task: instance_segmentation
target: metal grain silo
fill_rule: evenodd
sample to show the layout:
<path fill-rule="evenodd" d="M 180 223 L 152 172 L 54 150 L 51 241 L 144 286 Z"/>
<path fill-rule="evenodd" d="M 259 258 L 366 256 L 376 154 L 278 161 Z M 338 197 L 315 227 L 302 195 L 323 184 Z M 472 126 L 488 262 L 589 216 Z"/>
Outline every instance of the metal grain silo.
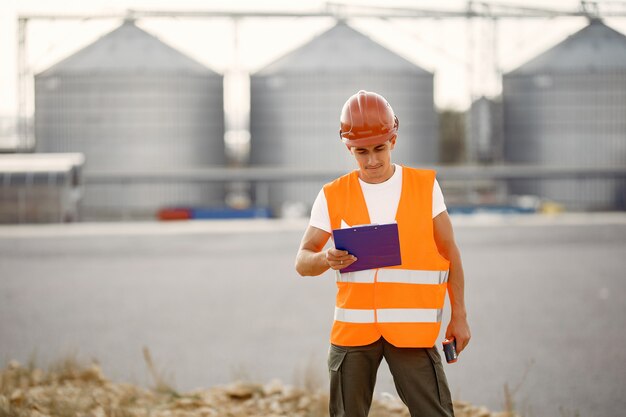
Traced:
<path fill-rule="evenodd" d="M 466 145 L 466 153 L 468 162 L 475 163 L 490 163 L 502 161 L 502 102 L 489 99 L 485 97 L 481 97 L 472 103 L 466 117 L 467 134 Z"/>
<path fill-rule="evenodd" d="M 132 21 L 126 21 L 120 27 L 35 77 L 35 122 L 36 148 L 38 152 L 81 152 L 86 156 L 85 174 L 175 170 L 225 164 L 223 101 L 223 77 L 177 51 L 136 26 Z M 87 184 L 83 204 L 86 217 L 116 216 L 122 213 L 133 216 L 152 215 L 159 207 L 222 204 L 224 187 L 189 183 L 134 183 L 132 179 L 124 184 Z"/>
<path fill-rule="evenodd" d="M 503 93 L 505 136 L 504 151 L 507 162 L 535 164 L 550 166 L 587 167 L 626 166 L 626 36 L 610 28 L 598 20 L 593 20 L 589 25 L 556 46 L 503 77 Z M 620 194 L 626 191 L 624 180 L 582 179 L 578 180 L 551 180 L 516 182 L 510 183 L 510 191 L 517 194 L 530 193 L 561 202 L 571 209 L 606 209 L 619 208 Z"/>
<path fill-rule="evenodd" d="M 340 21 L 334 27 L 318 36 L 305 45 L 281 58 L 251 76 L 251 108 L 250 113 L 251 149 L 250 161 L 254 165 L 328 169 L 332 172 L 343 170 L 347 171 L 356 167 L 353 160 L 338 136 L 340 110 L 347 98 L 361 90 L 375 91 L 387 98 L 400 120 L 399 137 L 392 159 L 399 163 L 435 163 L 438 159 L 438 123 L 433 100 L 433 74 L 420 68 L 385 48 Z M 290 183 L 274 185 L 270 192 L 270 201 L 275 210 L 285 203 L 300 202 L 311 204 L 321 186 L 322 182 L 305 184 Z"/>

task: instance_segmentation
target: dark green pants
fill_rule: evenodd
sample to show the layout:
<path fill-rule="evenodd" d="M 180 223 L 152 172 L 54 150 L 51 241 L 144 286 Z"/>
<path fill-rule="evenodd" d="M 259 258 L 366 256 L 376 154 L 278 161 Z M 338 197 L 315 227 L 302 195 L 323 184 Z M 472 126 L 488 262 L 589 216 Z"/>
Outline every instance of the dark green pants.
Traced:
<path fill-rule="evenodd" d="M 439 353 L 436 347 L 428 348 L 397 348 L 382 338 L 370 345 L 353 347 L 330 345 L 328 361 L 330 375 L 330 398 L 329 409 L 331 417 L 367 417 L 371 405 L 378 367 L 383 357 L 388 363 L 399 396 L 407 406 L 412 417 L 450 417 L 454 415 L 450 393 Z"/>

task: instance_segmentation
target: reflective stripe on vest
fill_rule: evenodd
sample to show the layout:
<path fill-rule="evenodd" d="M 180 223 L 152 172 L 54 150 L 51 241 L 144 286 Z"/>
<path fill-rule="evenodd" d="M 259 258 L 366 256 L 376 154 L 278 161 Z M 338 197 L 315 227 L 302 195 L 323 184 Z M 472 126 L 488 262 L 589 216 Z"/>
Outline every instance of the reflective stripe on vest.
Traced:
<path fill-rule="evenodd" d="M 377 270 L 368 270 L 343 273 L 336 271 L 336 278 L 337 282 L 366 283 L 382 282 L 395 283 L 420 284 L 440 284 L 447 283 L 449 271 L 402 270 L 398 269 L 379 269 L 376 279 Z"/>
<path fill-rule="evenodd" d="M 435 171 L 402 167 L 402 191 L 395 218 L 398 224 L 402 264 L 397 266 L 342 274 L 336 273 L 337 294 L 334 325 L 331 334 L 331 342 L 336 345 L 353 346 L 366 345 L 374 342 L 382 336 L 389 342 L 398 347 L 432 347 L 435 343 L 440 330 L 448 277 L 449 261 L 439 254 L 434 238 L 432 211 L 432 193 Z M 323 186 L 332 229 L 371 223 L 367 207 L 358 178 L 357 170 Z"/>
<path fill-rule="evenodd" d="M 436 323 L 441 322 L 443 309 L 379 309 L 373 310 L 351 309 L 345 309 L 337 307 L 335 309 L 334 319 L 338 321 L 349 323 L 413 323 L 417 322 L 428 323 Z"/>

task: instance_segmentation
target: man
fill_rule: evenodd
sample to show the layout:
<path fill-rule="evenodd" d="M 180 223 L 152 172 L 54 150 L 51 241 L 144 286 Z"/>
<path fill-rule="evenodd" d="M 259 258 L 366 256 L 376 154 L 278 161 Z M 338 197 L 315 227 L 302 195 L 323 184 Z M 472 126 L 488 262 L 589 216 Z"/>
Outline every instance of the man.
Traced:
<path fill-rule="evenodd" d="M 338 289 L 328 362 L 330 375 L 330 417 L 366 417 L 371 404 L 378 366 L 384 356 L 388 364 L 400 397 L 409 409 L 411 416 L 453 416 L 452 402 L 440 355 L 435 345 L 439 333 L 446 288 L 449 292 L 452 311 L 445 337 L 456 340 L 457 354 L 464 350 L 470 339 L 464 300 L 464 279 L 460 255 L 455 243 L 451 224 L 434 171 L 399 166 L 391 163 L 391 153 L 397 141 L 398 121 L 391 107 L 383 97 L 373 92 L 360 91 L 347 100 L 342 110 L 340 136 L 357 163 L 359 169 L 323 186 L 313 206 L 310 223 L 303 237 L 296 259 L 296 271 L 303 276 L 317 276 L 330 269 L 335 270 Z M 339 272 L 358 260 L 351 253 L 333 248 L 323 250 L 333 229 L 373 223 L 382 223 L 398 222 L 402 265 L 384 268 L 344 273 Z"/>

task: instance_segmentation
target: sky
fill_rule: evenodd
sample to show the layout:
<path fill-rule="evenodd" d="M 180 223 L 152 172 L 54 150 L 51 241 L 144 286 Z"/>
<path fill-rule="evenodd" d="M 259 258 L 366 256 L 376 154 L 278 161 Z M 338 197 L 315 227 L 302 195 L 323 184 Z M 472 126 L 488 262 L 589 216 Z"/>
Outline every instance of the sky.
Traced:
<path fill-rule="evenodd" d="M 403 57 L 435 74 L 435 103 L 437 107 L 462 110 L 468 107 L 473 97 L 497 95 L 499 91 L 498 72 L 510 71 L 586 25 L 584 18 L 559 18 L 555 19 L 509 19 L 500 21 L 494 33 L 490 24 L 457 19 L 436 20 L 430 19 L 411 20 L 351 19 L 349 24 Z M 234 25 L 227 19 L 150 18 L 138 21 L 139 26 L 217 72 L 227 73 L 236 69 L 247 72 L 254 72 L 291 50 L 296 48 L 332 26 L 334 20 L 326 18 L 246 19 L 239 24 L 239 53 L 234 55 Z M 256 1 L 246 0 L 216 1 L 181 0 L 177 1 L 149 0 L 64 0 L 3 0 L 0 4 L 0 60 L 5 64 L 0 67 L 0 116 L 15 116 L 17 107 L 17 15 L 22 14 L 82 14 L 93 17 L 104 14 L 121 13 L 130 8 L 156 10 L 270 10 L 317 11 L 324 7 L 325 2 L 316 0 L 285 1 L 281 0 Z M 92 18 L 80 21 L 34 19 L 29 22 L 27 36 L 27 60 L 30 73 L 38 73 L 120 25 L 120 20 Z M 430 9 L 463 9 L 467 3 L 459 0 L 421 1 L 344 0 L 344 3 L 373 5 L 402 6 Z M 579 8 L 576 0 L 526 0 L 523 5 L 572 10 Z M 626 17 L 605 20 L 614 28 L 626 34 Z M 512 4 L 497 0 L 492 3 Z"/>

